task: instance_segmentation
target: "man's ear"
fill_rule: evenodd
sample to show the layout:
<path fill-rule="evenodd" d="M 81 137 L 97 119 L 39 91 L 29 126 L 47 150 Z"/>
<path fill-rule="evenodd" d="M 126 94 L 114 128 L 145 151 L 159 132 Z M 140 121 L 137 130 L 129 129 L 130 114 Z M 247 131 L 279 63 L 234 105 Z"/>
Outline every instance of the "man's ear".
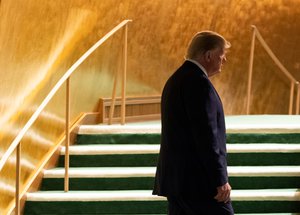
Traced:
<path fill-rule="evenodd" d="M 206 54 L 203 56 L 205 56 L 205 60 L 208 62 L 210 62 L 212 53 L 211 52 L 210 50 L 204 53 Z"/>

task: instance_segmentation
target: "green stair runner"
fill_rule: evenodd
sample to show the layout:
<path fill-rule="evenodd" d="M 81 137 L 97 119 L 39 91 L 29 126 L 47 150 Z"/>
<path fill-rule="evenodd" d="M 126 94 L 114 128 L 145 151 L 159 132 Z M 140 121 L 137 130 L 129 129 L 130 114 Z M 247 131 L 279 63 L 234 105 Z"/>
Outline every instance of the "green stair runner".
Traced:
<path fill-rule="evenodd" d="M 150 132 L 143 134 L 138 133 L 102 134 L 79 134 L 76 145 L 70 147 L 70 192 L 66 193 L 62 192 L 63 188 L 63 174 L 64 148 L 61 153 L 61 157 L 57 168 L 45 171 L 41 191 L 34 193 L 28 193 L 25 210 L 25 214 L 31 215 L 40 214 L 142 214 L 166 214 L 167 201 L 163 198 L 151 195 L 151 190 L 153 186 L 154 175 L 160 138 L 159 134 Z M 296 133 L 270 134 L 247 134 L 233 133 L 227 135 L 229 172 L 230 182 L 233 188 L 232 195 L 233 204 L 236 214 L 277 215 L 300 214 L 300 163 L 300 134 Z"/>
<path fill-rule="evenodd" d="M 70 168 L 69 172 L 70 178 L 70 190 L 124 190 L 131 189 L 135 190 L 142 189 L 152 189 L 153 185 L 155 169 L 154 167 L 124 167 L 122 168 L 118 167 L 102 168 L 97 167 L 93 168 Z M 250 167 L 228 167 L 231 186 L 237 189 L 263 189 L 286 188 L 291 188 L 300 187 L 300 168 L 297 166 L 273 166 L 269 167 L 255 166 Z M 56 190 L 63 189 L 64 183 L 64 168 L 56 168 L 45 172 L 44 178 L 41 190 Z M 272 183 L 269 182 L 271 178 Z"/>

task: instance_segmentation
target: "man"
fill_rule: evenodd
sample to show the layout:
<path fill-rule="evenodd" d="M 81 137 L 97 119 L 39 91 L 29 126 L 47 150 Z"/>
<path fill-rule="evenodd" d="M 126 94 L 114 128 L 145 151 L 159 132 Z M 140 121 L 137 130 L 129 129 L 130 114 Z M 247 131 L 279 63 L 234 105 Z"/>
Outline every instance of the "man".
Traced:
<path fill-rule="evenodd" d="M 221 35 L 211 31 L 203 31 L 196 34 L 191 41 L 188 48 L 185 62 L 169 79 L 166 84 L 163 91 L 161 105 L 162 133 L 161 144 L 153 194 L 167 197 L 168 201 L 168 211 L 169 215 L 230 215 L 234 214 L 231 204 L 230 197 L 231 187 L 228 182 L 226 153 L 226 144 L 225 123 L 223 109 L 221 101 L 209 78 L 210 77 L 220 72 L 222 66 L 226 61 L 226 49 L 230 47 L 230 43 L 225 40 Z"/>

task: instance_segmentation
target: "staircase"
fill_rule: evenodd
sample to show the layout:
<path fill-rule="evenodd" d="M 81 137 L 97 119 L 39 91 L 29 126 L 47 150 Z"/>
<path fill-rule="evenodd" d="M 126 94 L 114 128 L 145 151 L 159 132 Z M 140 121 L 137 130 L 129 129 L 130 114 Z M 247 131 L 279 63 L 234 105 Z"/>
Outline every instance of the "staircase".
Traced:
<path fill-rule="evenodd" d="M 58 167 L 53 169 L 45 170 L 40 192 L 28 193 L 24 214 L 28 215 L 57 214 L 148 214 L 166 214 L 167 203 L 165 198 L 151 195 L 160 140 L 160 126 L 157 122 L 148 124 L 132 124 L 124 126 L 81 126 L 75 145 L 70 147 L 70 192 L 63 192 L 64 176 L 64 148 L 62 148 Z M 231 197 L 236 214 L 271 214 L 290 215 L 300 214 L 300 120 L 286 116 L 255 116 L 251 117 L 226 117 L 227 130 L 228 168 L 230 183 L 233 189 Z"/>

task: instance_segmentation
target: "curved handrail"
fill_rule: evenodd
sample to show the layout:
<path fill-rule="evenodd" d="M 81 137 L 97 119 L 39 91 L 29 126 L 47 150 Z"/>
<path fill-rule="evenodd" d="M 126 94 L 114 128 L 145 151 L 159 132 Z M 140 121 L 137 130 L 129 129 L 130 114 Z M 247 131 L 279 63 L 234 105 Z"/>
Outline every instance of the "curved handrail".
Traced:
<path fill-rule="evenodd" d="M 251 86 L 252 82 L 253 64 L 254 54 L 255 42 L 255 38 L 257 38 L 265 50 L 269 55 L 271 58 L 283 73 L 291 82 L 290 95 L 289 110 L 289 114 L 292 114 L 293 110 L 294 91 L 295 85 L 297 86 L 296 105 L 296 114 L 299 114 L 300 104 L 300 84 L 298 80 L 287 70 L 275 55 L 269 47 L 263 38 L 255 25 L 250 26 L 254 29 L 253 32 L 251 46 L 250 52 L 249 73 L 248 77 L 247 98 L 246 109 L 246 113 L 249 114 L 250 112 L 250 106 Z"/>
<path fill-rule="evenodd" d="M 90 55 L 103 43 L 111 36 L 124 26 L 129 22 L 133 21 L 131 20 L 124 20 L 103 37 L 99 40 L 72 65 L 63 76 L 52 89 L 46 97 L 38 108 L 27 122 L 25 125 L 13 141 L 6 152 L 4 154 L 0 162 L 0 172 L 2 169 L 9 157 L 17 147 L 21 140 L 23 138 L 25 134 L 35 121 L 38 117 L 42 111 L 62 85 L 72 74 L 85 59 Z"/>
<path fill-rule="evenodd" d="M 258 40 L 262 43 L 261 44 L 272 59 L 275 63 L 286 76 L 292 81 L 296 84 L 299 82 L 294 77 L 283 65 L 275 55 L 269 47 L 263 38 L 255 25 L 251 25 L 251 26 L 254 30 Z"/>

